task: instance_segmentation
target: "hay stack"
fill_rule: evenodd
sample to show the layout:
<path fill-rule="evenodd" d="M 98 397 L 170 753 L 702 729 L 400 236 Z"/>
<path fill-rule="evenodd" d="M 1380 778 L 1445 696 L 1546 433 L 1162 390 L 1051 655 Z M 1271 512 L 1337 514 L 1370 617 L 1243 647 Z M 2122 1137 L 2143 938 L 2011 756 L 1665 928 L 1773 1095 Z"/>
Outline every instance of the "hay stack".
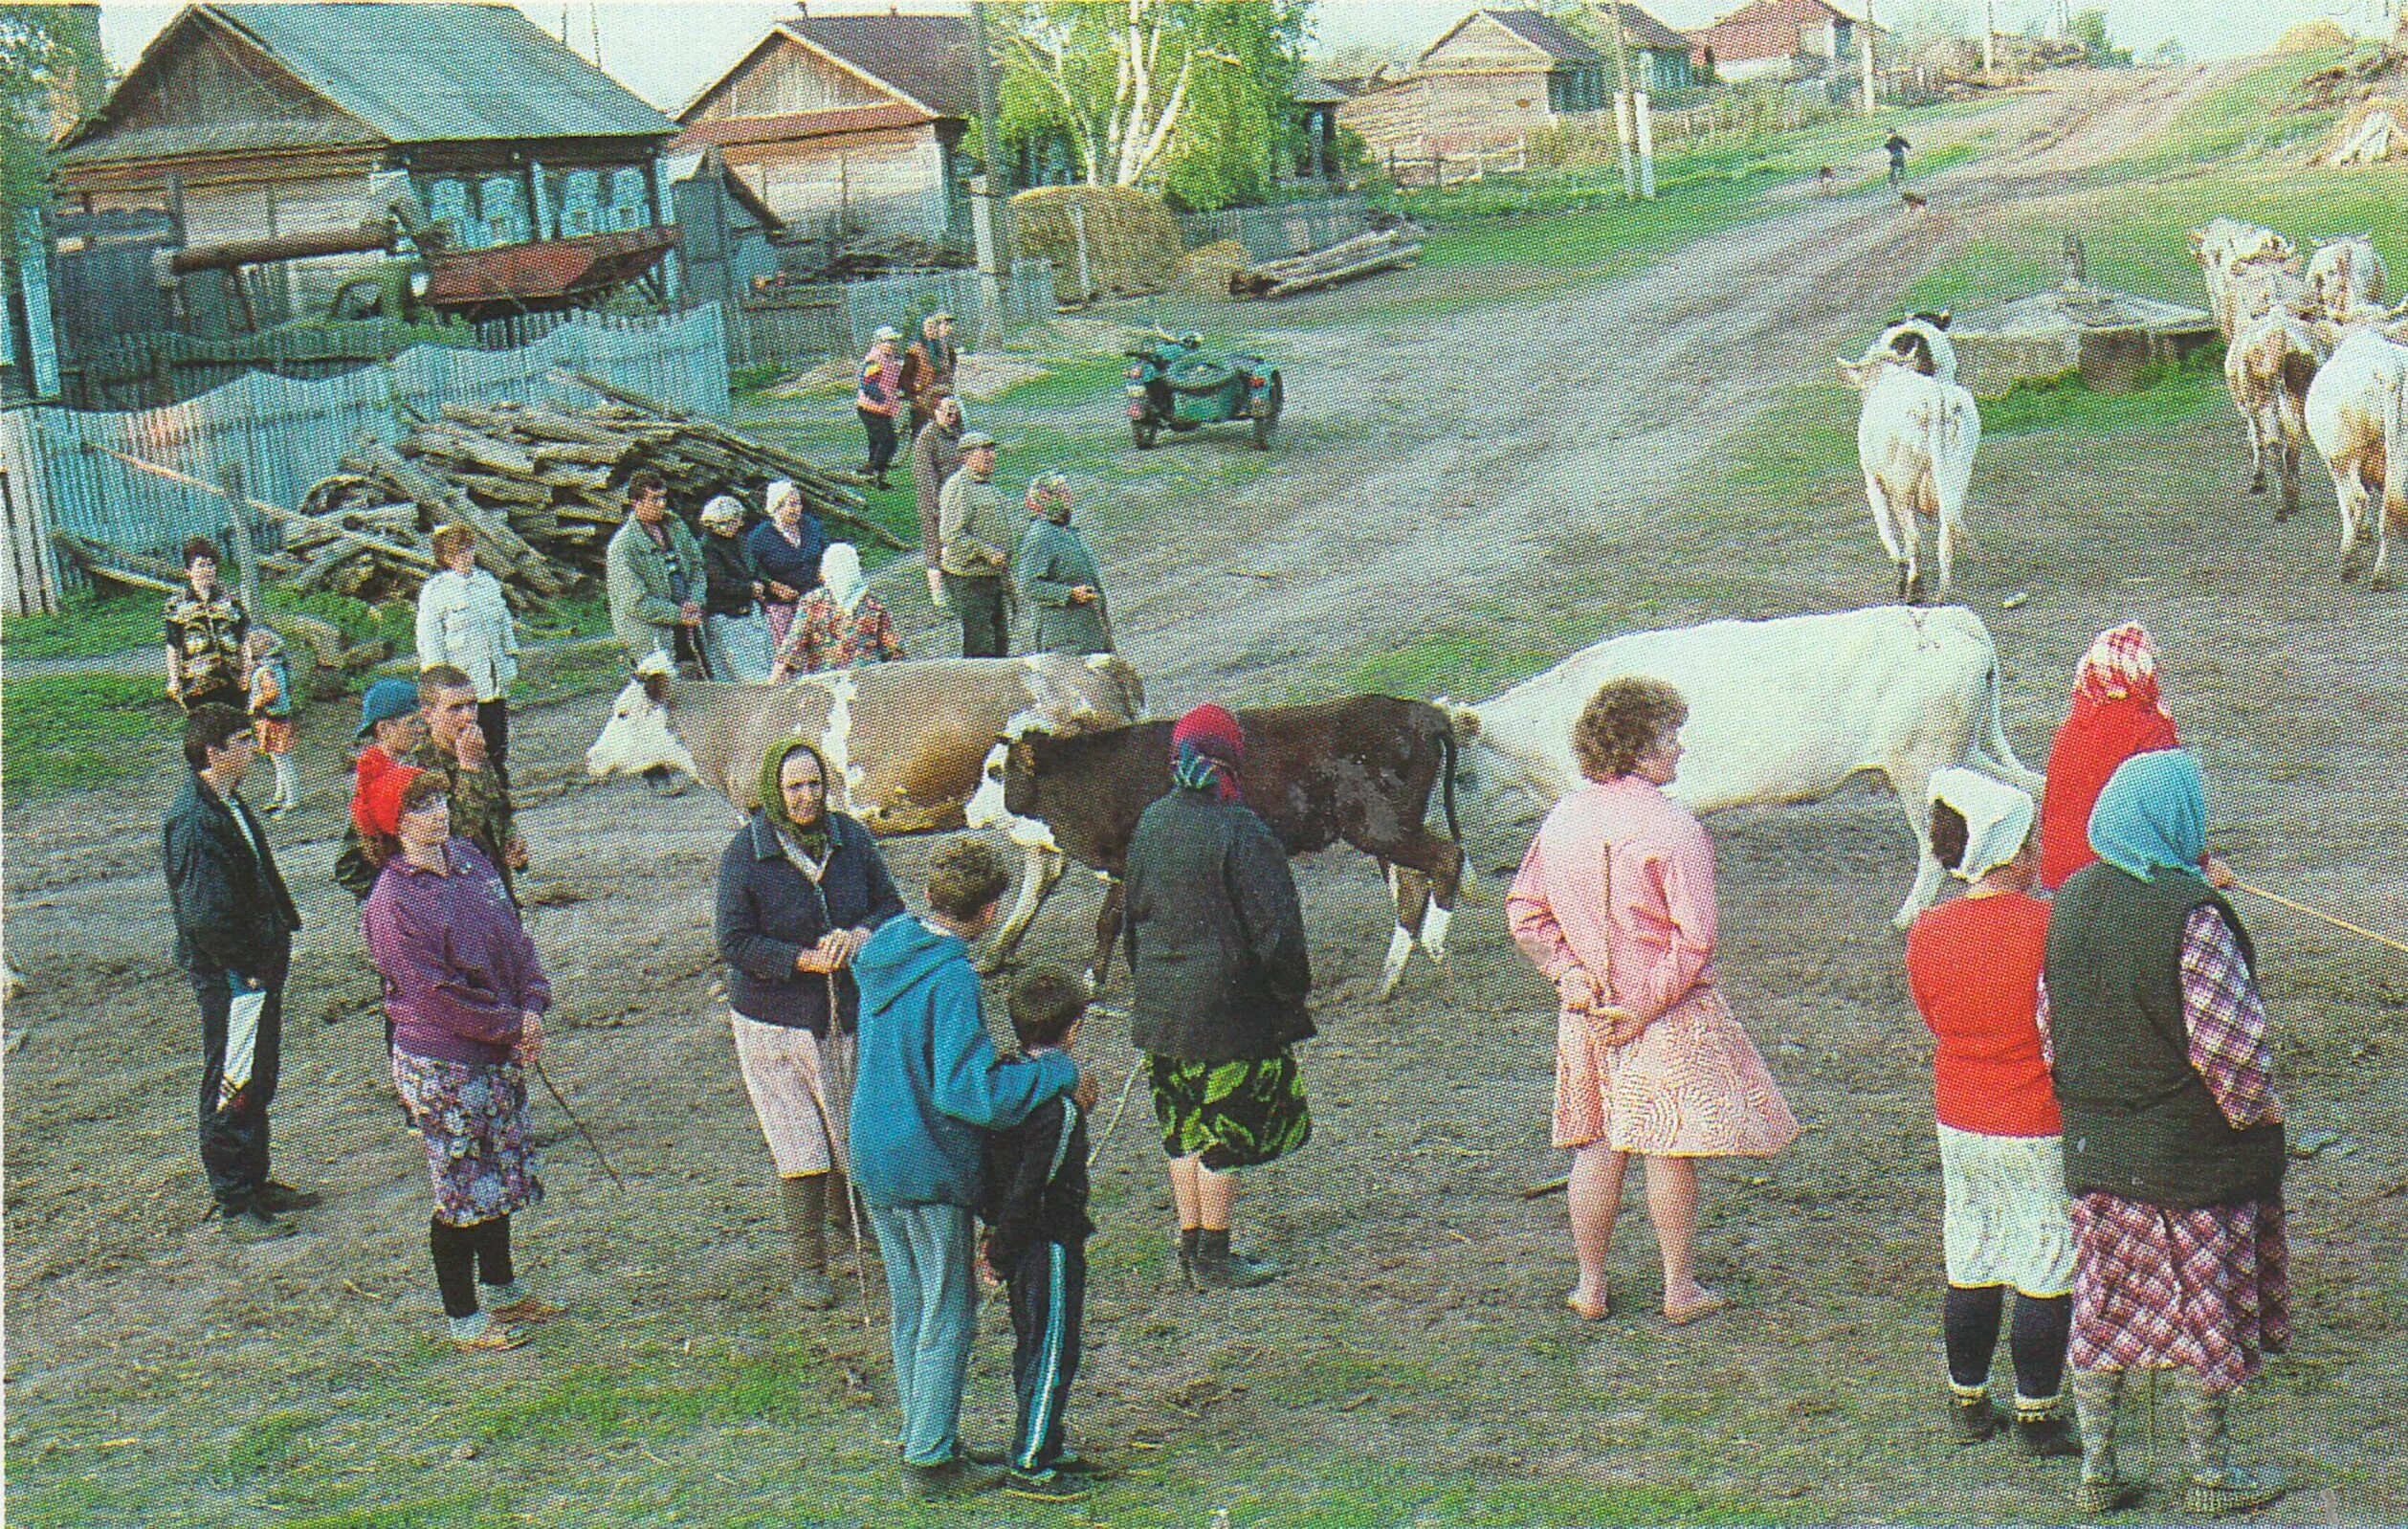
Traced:
<path fill-rule="evenodd" d="M 1231 297 L 1233 277 L 1249 268 L 1250 262 L 1243 246 L 1234 240 L 1221 240 L 1189 252 L 1179 263 L 1173 289 L 1183 295 L 1209 299 L 1226 299 Z"/>
<path fill-rule="evenodd" d="M 2350 35 L 2334 22 L 2329 19 L 2321 18 L 2294 26 L 2285 33 L 2270 52 L 2276 55 L 2297 55 L 2350 47 L 2352 40 Z"/>
<path fill-rule="evenodd" d="M 2408 157 L 2408 102 L 2395 97 L 2375 96 L 2361 102 L 2346 116 L 2318 163 L 2332 166 L 2376 163 Z"/>
<path fill-rule="evenodd" d="M 1067 300 L 1083 301 L 1101 296 L 1129 296 L 1161 291 L 1175 277 L 1184 245 L 1178 220 L 1160 200 L 1134 188 L 1077 186 L 1035 188 L 1013 197 L 1017 255 L 1053 263 L 1056 292 Z M 1079 225 L 1083 214 L 1086 253 L 1083 285 Z"/>

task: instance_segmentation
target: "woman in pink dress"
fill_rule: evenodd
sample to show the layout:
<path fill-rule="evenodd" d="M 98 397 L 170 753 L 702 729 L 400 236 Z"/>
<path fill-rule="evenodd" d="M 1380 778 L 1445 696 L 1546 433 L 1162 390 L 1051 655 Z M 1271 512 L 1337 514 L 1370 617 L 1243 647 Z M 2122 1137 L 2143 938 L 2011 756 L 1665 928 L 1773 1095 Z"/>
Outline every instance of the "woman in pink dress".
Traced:
<path fill-rule="evenodd" d="M 1663 791 L 1675 779 L 1688 707 L 1676 689 L 1659 679 L 1629 677 L 1608 682 L 1590 701 L 1574 728 L 1573 747 L 1588 783 L 1550 811 L 1521 867 L 1506 904 L 1511 931 L 1521 950 L 1557 987 L 1559 1003 L 1553 1143 L 1576 1153 L 1569 1185 L 1570 1215 L 1580 1276 L 1566 1302 L 1584 1320 L 1609 1316 L 1608 1257 L 1628 1156 L 1646 1157 L 1648 1212 L 1662 1249 L 1665 1319 L 1682 1326 L 1727 1307 L 1730 1301 L 1695 1280 L 1700 1157 L 1773 1155 L 1793 1141 L 1800 1129 L 1763 1062 L 1714 986 L 1715 892 L 1712 843 L 1695 817 Z"/>

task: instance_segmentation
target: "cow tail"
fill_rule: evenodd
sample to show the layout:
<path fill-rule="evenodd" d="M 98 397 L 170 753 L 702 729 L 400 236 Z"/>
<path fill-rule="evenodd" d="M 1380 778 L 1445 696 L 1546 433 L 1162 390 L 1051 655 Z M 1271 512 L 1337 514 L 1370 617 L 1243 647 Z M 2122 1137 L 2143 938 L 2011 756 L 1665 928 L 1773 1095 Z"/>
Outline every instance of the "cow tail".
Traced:
<path fill-rule="evenodd" d="M 2408 359 L 2394 357 L 2390 375 L 2381 389 L 2385 457 L 2385 475 L 2382 501 L 2377 510 L 2382 519 L 2375 528 L 2378 545 L 2396 521 L 2408 529 L 2408 456 L 2403 456 L 2403 393 L 2408 391 Z"/>
<path fill-rule="evenodd" d="M 2280 367 L 2279 389 L 2279 421 L 2283 442 L 2294 448 L 2307 440 L 2305 414 L 2307 396 L 2318 367 L 2312 355 L 2287 344 Z"/>
<path fill-rule="evenodd" d="M 1460 849 L 1463 839 L 1456 809 L 1456 773 L 1458 747 L 1450 721 L 1440 733 L 1443 761 L 1443 802 L 1450 840 Z"/>
<path fill-rule="evenodd" d="M 1987 675 L 1986 687 L 1989 693 L 1988 737 L 1983 749 L 1998 773 L 2013 776 L 2028 790 L 2038 791 L 2044 787 L 2044 777 L 2030 770 L 2021 764 L 2003 726 L 2001 682 L 1999 668 L 1994 658 Z"/>

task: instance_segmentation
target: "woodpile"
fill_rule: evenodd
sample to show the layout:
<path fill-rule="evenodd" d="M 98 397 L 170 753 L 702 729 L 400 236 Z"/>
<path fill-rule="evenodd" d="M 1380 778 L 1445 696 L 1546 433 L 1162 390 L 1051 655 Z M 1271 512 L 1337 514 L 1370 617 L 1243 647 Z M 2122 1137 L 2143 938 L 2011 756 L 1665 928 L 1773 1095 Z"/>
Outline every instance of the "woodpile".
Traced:
<path fill-rule="evenodd" d="M 758 513 L 768 481 L 791 479 L 832 537 L 852 536 L 900 549 L 901 540 L 861 515 L 862 497 L 815 465 L 713 423 L 584 374 L 561 373 L 609 400 L 589 410 L 566 410 L 517 404 L 443 406 L 441 420 L 421 423 L 394 446 L 367 438 L 341 460 L 341 472 L 313 485 L 298 512 L 286 512 L 283 549 L 260 560 L 281 584 L 299 591 L 325 589 L 371 601 L 411 597 L 435 567 L 431 534 L 446 524 L 466 524 L 477 534 L 479 565 L 494 572 L 516 606 L 538 606 L 597 586 L 608 540 L 626 519 L 625 482 L 639 470 L 658 471 L 668 481 L 673 508 L 691 518 L 709 498 L 729 494 Z"/>
<path fill-rule="evenodd" d="M 1423 247 L 1417 235 L 1402 228 L 1361 234 L 1337 245 L 1290 259 L 1270 262 L 1231 274 L 1228 286 L 1232 297 L 1280 298 L 1327 287 L 1381 271 L 1408 267 L 1419 259 Z"/>

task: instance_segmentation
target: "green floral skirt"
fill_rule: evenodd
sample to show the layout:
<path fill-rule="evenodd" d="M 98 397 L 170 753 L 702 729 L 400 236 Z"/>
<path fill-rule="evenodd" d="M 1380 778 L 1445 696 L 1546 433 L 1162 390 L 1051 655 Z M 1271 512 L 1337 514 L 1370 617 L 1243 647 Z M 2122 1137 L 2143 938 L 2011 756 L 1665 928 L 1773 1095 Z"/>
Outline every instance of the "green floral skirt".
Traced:
<path fill-rule="evenodd" d="M 1311 1120 L 1299 1072 L 1292 1054 L 1284 1049 L 1270 1057 L 1218 1063 L 1194 1062 L 1149 1054 L 1149 1075 L 1166 1156 L 1177 1159 L 1200 1154 L 1203 1166 L 1218 1173 L 1266 1163 L 1304 1146 L 1311 1135 Z"/>

